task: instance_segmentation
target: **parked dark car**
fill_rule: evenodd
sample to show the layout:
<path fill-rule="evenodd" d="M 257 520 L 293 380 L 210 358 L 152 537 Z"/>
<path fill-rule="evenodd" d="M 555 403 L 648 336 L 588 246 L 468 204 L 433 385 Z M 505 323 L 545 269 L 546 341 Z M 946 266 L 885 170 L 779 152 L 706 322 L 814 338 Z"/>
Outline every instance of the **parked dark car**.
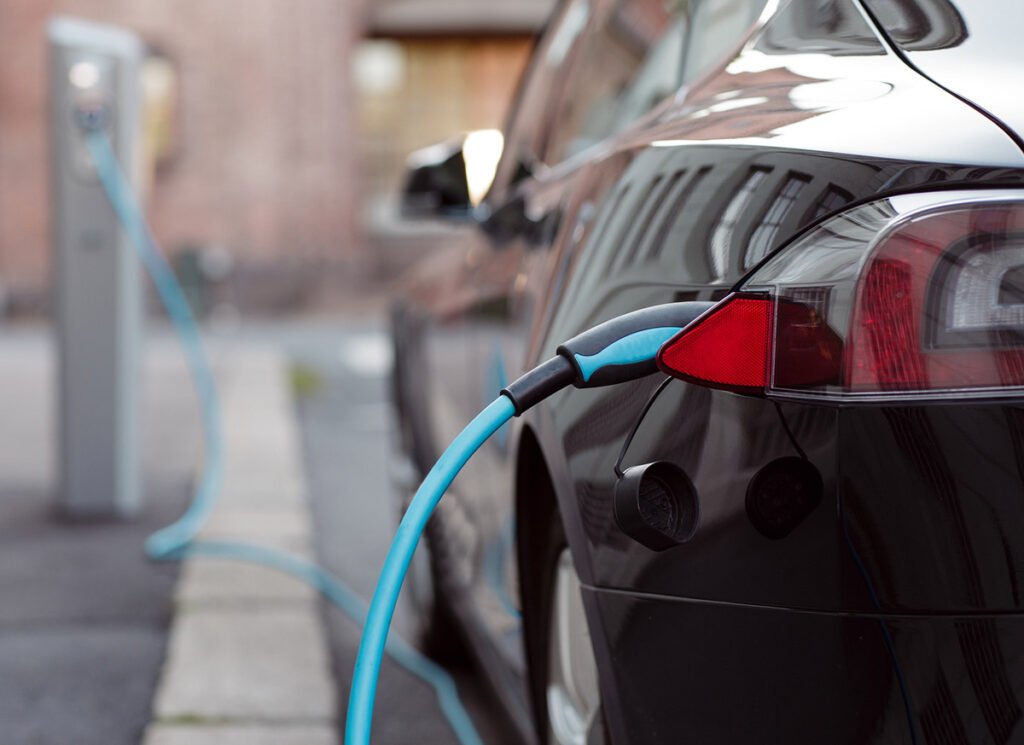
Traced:
<path fill-rule="evenodd" d="M 569 0 L 559 5 L 538 44 L 514 104 L 492 186 L 477 205 L 464 175 L 481 167 L 456 143 L 434 161 L 420 153 L 410 177 L 406 214 L 462 220 L 457 242 L 410 277 L 394 317 L 396 399 L 407 454 L 424 471 L 463 425 L 510 380 L 552 354 L 558 343 L 608 318 L 645 306 L 682 300 L 728 300 L 664 361 L 684 378 L 669 384 L 640 422 L 640 412 L 664 375 L 610 388 L 562 391 L 499 433 L 456 480 L 428 530 L 436 599 L 432 639 L 444 638 L 445 623 L 461 631 L 527 743 L 961 744 L 1024 743 L 1024 97 L 1024 3 L 991 0 Z M 623 465 L 669 464 L 684 486 L 652 482 L 638 498 L 663 542 L 616 514 L 616 456 L 636 425 Z M 691 532 L 665 528 L 689 488 Z"/>

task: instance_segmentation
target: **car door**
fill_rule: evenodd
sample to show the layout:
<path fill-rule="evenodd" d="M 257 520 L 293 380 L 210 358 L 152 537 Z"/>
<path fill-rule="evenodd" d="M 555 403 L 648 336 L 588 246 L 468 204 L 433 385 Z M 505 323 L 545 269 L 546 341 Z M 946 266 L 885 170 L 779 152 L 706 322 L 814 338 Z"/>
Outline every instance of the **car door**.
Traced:
<path fill-rule="evenodd" d="M 606 185 L 592 179 L 590 161 L 603 142 L 672 97 L 680 85 L 682 49 L 687 27 L 686 3 L 658 0 L 572 0 L 561 7 L 561 27 L 555 27 L 538 49 L 532 76 L 556 65 L 559 72 L 549 79 L 543 97 L 534 97 L 533 81 L 528 79 L 512 121 L 494 189 L 486 201 L 473 283 L 476 302 L 465 309 L 469 366 L 478 378 L 463 390 L 462 412 L 468 417 L 497 395 L 502 387 L 526 369 L 532 328 L 544 322 L 566 267 L 565 258 L 590 235 L 597 210 L 595 200 L 603 198 Z M 522 683 L 524 672 L 512 489 L 512 449 L 507 432 L 499 432 L 459 477 L 456 501 L 475 533 L 468 551 L 474 558 L 473 570 L 467 577 L 465 610 L 502 662 L 494 670 L 512 669 L 519 698 L 526 701 Z"/>
<path fill-rule="evenodd" d="M 460 231 L 460 245 L 451 251 L 440 282 L 428 277 L 416 297 L 422 318 L 415 333 L 404 337 L 417 347 L 415 355 L 427 395 L 421 398 L 426 414 L 420 438 L 426 451 L 419 459 L 426 466 L 437 458 L 445 444 L 520 370 L 532 303 L 523 278 L 543 264 L 546 251 L 561 224 L 558 198 L 537 217 L 535 201 L 528 211 L 525 193 L 549 169 L 540 157 L 552 122 L 550 102 L 559 98 L 581 38 L 590 20 L 589 0 L 568 0 L 558 3 L 534 51 L 517 92 L 503 136 L 502 152 L 488 193 L 475 212 L 468 230 Z M 454 606 L 471 648 L 489 672 L 488 677 L 524 741 L 533 740 L 532 720 L 523 683 L 523 661 L 520 642 L 519 603 L 514 561 L 509 554 L 513 523 L 507 503 L 508 491 L 495 488 L 508 469 L 508 431 L 506 427 L 482 447 L 438 506 L 435 519 L 443 542 L 445 594 Z"/>

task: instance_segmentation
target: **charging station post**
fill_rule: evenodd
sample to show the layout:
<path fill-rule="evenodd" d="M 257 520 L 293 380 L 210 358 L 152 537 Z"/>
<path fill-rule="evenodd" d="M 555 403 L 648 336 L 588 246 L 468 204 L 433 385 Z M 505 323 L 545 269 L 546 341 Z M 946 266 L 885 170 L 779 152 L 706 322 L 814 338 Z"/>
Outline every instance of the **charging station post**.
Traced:
<path fill-rule="evenodd" d="M 64 515 L 74 518 L 130 517 L 140 506 L 141 478 L 138 442 L 139 398 L 139 365 L 142 312 L 141 280 L 138 257 L 124 235 L 100 183 L 87 144 L 86 124 L 105 128 L 126 172 L 137 187 L 137 156 L 141 101 L 139 76 L 144 46 L 138 37 L 124 29 L 57 16 L 48 25 L 51 165 L 51 220 L 58 377 L 59 482 L 58 507 Z"/>

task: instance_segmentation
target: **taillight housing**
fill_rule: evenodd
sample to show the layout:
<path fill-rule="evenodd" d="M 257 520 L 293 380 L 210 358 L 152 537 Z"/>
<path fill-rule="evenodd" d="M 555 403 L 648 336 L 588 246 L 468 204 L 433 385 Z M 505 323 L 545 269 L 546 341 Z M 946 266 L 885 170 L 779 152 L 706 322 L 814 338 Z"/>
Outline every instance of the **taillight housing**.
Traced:
<path fill-rule="evenodd" d="M 1000 190 L 903 195 L 856 207 L 822 224 L 763 264 L 734 293 L 667 343 L 658 357 L 665 372 L 702 384 L 746 393 L 788 397 L 855 399 L 997 396 L 1024 393 L 1024 192 Z"/>

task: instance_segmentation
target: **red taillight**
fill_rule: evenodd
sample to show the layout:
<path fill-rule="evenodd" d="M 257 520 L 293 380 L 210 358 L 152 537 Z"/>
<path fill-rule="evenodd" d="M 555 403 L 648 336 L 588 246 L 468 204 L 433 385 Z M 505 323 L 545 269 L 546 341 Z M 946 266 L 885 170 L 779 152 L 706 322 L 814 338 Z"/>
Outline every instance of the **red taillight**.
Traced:
<path fill-rule="evenodd" d="M 742 287 L 667 343 L 659 355 L 659 364 L 667 373 L 705 385 L 738 391 L 822 397 L 895 396 L 904 397 L 1024 392 L 1024 194 L 966 192 L 895 197 L 858 207 L 829 221 L 762 266 Z"/>
<path fill-rule="evenodd" d="M 842 359 L 842 342 L 811 306 L 790 300 L 778 301 L 765 294 L 732 294 L 664 345 L 658 356 L 659 367 L 668 374 L 712 387 L 751 393 L 764 393 L 773 378 L 795 386 L 817 385 L 833 382 L 837 379 Z"/>
<path fill-rule="evenodd" d="M 865 390 L 876 387 L 883 390 L 911 390 L 927 386 L 928 382 L 920 347 L 920 324 L 914 301 L 913 270 L 907 261 L 881 259 L 872 262 L 861 285 L 851 336 L 852 342 L 852 354 L 847 355 L 847 388 Z"/>
<path fill-rule="evenodd" d="M 699 383 L 727 389 L 748 392 L 764 390 L 768 382 L 769 337 L 773 304 L 766 297 L 730 295 L 707 314 L 698 319 L 663 346 L 658 355 L 659 367 L 670 374 Z"/>

